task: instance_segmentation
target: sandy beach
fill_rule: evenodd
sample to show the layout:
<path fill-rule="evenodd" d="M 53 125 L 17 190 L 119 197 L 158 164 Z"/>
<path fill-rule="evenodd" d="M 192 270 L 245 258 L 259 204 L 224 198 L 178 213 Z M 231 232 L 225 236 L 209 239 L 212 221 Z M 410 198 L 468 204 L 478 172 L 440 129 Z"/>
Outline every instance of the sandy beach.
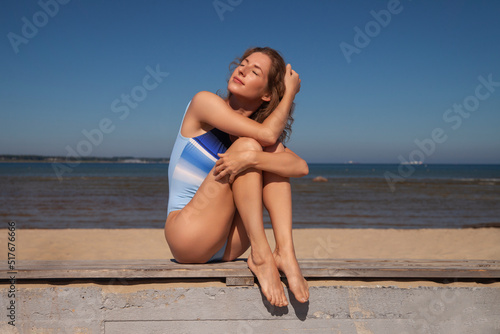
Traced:
<path fill-rule="evenodd" d="M 397 258 L 416 259 L 500 259 L 500 228 L 480 228 L 476 229 L 316 229 L 295 229 L 293 232 L 297 258 L 335 258 L 339 259 L 358 258 L 380 258 L 393 259 Z M 168 259 L 172 256 L 161 229 L 28 229 L 17 231 L 16 249 L 18 260 L 83 260 L 116 259 Z M 7 229 L 0 229 L 0 233 L 6 237 L 0 239 L 0 249 L 7 249 Z M 272 249 L 275 244 L 271 229 L 265 229 Z M 6 252 L 0 252 L 0 261 L 6 259 Z M 241 257 L 247 257 L 247 252 Z"/>

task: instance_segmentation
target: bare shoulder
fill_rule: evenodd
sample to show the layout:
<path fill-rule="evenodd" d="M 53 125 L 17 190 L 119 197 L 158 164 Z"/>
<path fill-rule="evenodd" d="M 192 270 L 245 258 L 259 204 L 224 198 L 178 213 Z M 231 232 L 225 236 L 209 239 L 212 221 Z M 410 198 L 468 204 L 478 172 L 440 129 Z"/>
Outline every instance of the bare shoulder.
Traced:
<path fill-rule="evenodd" d="M 192 99 L 186 115 L 188 118 L 193 117 L 200 123 L 207 123 L 214 127 L 218 127 L 220 120 L 224 121 L 225 117 L 230 117 L 236 115 L 236 113 L 230 113 L 230 109 L 226 102 L 219 96 L 213 93 L 206 91 L 199 91 Z"/>
<path fill-rule="evenodd" d="M 224 102 L 222 98 L 215 94 L 211 92 L 205 91 L 200 91 L 192 98 L 190 108 L 196 109 L 200 109 L 202 106 L 201 110 L 203 110 L 215 104 L 222 103 Z"/>
<path fill-rule="evenodd" d="M 185 137 L 190 138 L 195 137 L 202 134 L 210 129 L 205 126 L 202 120 L 207 109 L 206 107 L 207 103 L 210 104 L 209 100 L 213 99 L 214 94 L 207 91 L 202 91 L 194 95 L 190 102 L 183 120 L 181 128 L 181 134 Z"/>
<path fill-rule="evenodd" d="M 184 133 L 198 134 L 200 128 L 208 132 L 211 128 L 216 128 L 231 135 L 239 137 L 249 137 L 256 138 L 261 131 L 261 124 L 235 111 L 219 96 L 210 92 L 205 91 L 201 91 L 194 96 L 184 118 L 184 123 L 183 128 L 187 130 Z"/>

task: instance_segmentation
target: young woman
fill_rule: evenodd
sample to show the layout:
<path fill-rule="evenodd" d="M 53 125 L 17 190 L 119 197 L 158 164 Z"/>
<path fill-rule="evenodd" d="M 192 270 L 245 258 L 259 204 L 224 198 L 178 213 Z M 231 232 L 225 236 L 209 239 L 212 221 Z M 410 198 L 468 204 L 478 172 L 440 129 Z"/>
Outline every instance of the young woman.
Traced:
<path fill-rule="evenodd" d="M 266 47 L 248 49 L 239 60 L 228 82 L 228 97 L 224 99 L 209 92 L 199 92 L 192 99 L 188 106 L 170 158 L 168 215 L 165 226 L 165 236 L 174 257 L 179 263 L 205 263 L 211 261 L 231 261 L 240 256 L 251 246 L 251 251 L 247 261 L 248 267 L 256 275 L 264 295 L 273 306 L 284 306 L 288 304 L 280 278 L 279 269 L 286 275 L 289 287 L 299 302 L 306 302 L 309 297 L 308 285 L 301 272 L 295 254 L 292 236 L 292 204 L 289 177 L 301 177 L 308 173 L 307 163 L 282 144 L 289 130 L 294 97 L 300 91 L 300 78 L 275 50 Z M 263 204 L 269 212 L 277 248 L 272 252 L 266 238 L 263 225 Z"/>

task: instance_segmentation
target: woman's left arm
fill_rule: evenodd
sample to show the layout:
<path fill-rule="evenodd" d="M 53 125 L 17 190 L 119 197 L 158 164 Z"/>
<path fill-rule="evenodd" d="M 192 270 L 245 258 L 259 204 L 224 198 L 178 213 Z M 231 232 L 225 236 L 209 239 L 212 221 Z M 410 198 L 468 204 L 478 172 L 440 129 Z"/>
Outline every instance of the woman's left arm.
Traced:
<path fill-rule="evenodd" d="M 216 162 L 216 166 L 214 171 L 217 180 L 222 179 L 224 176 L 229 175 L 229 182 L 232 183 L 237 175 L 249 168 L 253 168 L 272 173 L 285 177 L 301 177 L 307 175 L 309 171 L 307 163 L 290 149 L 284 147 L 281 143 L 277 143 L 277 147 L 275 148 L 275 152 L 261 151 L 236 151 L 219 154 L 220 159 Z"/>

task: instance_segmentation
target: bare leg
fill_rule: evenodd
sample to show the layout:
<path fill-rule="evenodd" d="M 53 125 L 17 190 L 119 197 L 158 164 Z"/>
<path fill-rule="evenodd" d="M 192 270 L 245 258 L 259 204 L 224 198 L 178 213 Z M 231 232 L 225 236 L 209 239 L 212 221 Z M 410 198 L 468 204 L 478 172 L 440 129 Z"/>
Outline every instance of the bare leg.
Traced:
<path fill-rule="evenodd" d="M 309 297 L 309 292 L 308 285 L 302 274 L 296 258 L 293 241 L 292 232 L 292 207 L 291 188 L 289 179 L 275 174 L 264 172 L 263 177 L 264 182 L 263 195 L 264 204 L 269 213 L 273 227 L 273 231 L 276 242 L 276 247 L 273 253 L 278 269 L 285 273 L 290 289 L 294 294 L 297 300 L 302 303 L 307 301 Z M 277 152 L 284 150 L 283 145 L 267 148 L 266 151 Z"/>
<path fill-rule="evenodd" d="M 278 270 L 272 253 L 265 234 L 262 215 L 262 171 L 254 169 L 249 169 L 237 176 L 232 186 L 235 204 L 241 217 L 251 245 L 251 252 L 248 258 L 247 262 L 250 269 L 257 277 L 261 286 L 262 291 L 271 304 L 279 306 L 286 306 L 288 303 L 284 294 L 283 288 Z M 260 145 L 256 141 L 252 140 L 246 139 L 248 145 L 251 145 L 254 150 L 260 149 Z"/>
<path fill-rule="evenodd" d="M 239 212 L 236 211 L 233 220 L 229 234 L 228 241 L 225 253 L 222 259 L 224 261 L 231 261 L 239 257 L 249 249 L 250 245 L 250 241 Z"/>
<path fill-rule="evenodd" d="M 258 278 L 263 293 L 272 305 L 281 306 L 288 305 L 275 261 L 264 232 L 262 217 L 262 174 L 259 170 L 250 169 L 237 177 L 231 186 L 225 179 L 224 182 L 215 181 L 213 173 L 209 174 L 192 199 L 182 210 L 172 212 L 167 219 L 165 227 L 165 235 L 174 256 L 179 262 L 194 263 L 202 263 L 207 261 L 224 243 L 231 231 L 233 237 L 229 241 L 233 245 L 235 233 L 232 227 L 235 217 L 236 208 L 247 233 L 252 249 L 251 255 L 248 259 L 248 266 Z M 262 150 L 260 146 L 255 140 L 247 138 L 239 138 L 228 150 Z M 230 250 L 226 250 L 224 257 L 228 258 Z M 241 249 L 246 246 L 242 244 Z"/>

